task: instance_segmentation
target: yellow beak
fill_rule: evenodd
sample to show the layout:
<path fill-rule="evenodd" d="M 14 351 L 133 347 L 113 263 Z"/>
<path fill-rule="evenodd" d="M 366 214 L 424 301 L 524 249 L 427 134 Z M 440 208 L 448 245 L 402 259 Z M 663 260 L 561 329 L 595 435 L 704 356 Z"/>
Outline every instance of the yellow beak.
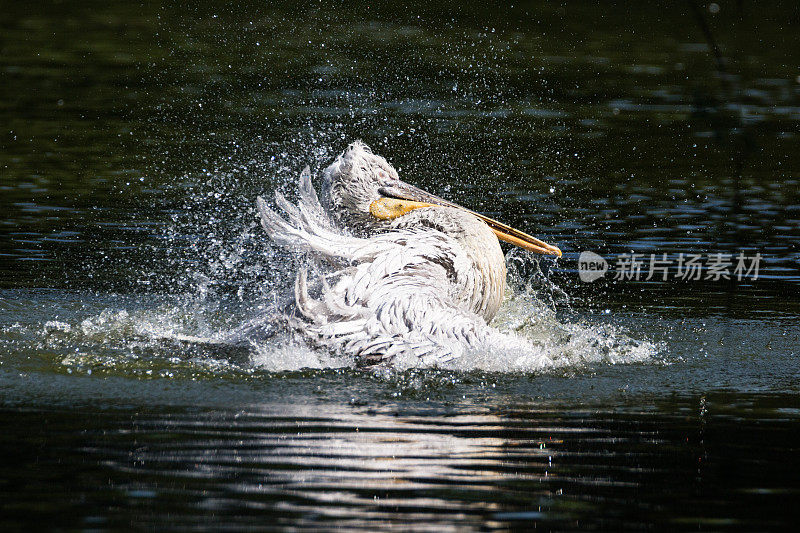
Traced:
<path fill-rule="evenodd" d="M 370 213 L 376 218 L 382 220 L 391 220 L 404 215 L 418 208 L 444 206 L 457 208 L 468 212 L 482 220 L 489 226 L 499 239 L 536 253 L 561 257 L 563 252 L 557 247 L 546 243 L 527 234 L 488 217 L 425 193 L 426 199 L 434 199 L 435 203 L 387 197 L 382 197 L 372 202 L 369 207 Z"/>

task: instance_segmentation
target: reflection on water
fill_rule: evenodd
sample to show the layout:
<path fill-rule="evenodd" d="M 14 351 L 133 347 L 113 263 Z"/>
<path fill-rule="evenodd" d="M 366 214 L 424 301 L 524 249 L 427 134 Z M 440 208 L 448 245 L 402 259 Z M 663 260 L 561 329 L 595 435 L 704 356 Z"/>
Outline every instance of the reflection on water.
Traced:
<path fill-rule="evenodd" d="M 485 529 L 538 526 L 547 528 L 696 527 L 703 529 L 763 528 L 780 525 L 787 512 L 783 506 L 798 497 L 798 464 L 792 452 L 800 405 L 783 397 L 717 395 L 658 401 L 614 409 L 508 405 L 504 408 L 408 403 L 401 407 L 363 407 L 315 402 L 253 406 L 240 410 L 176 410 L 156 414 L 140 411 L 85 413 L 78 411 L 0 411 L 3 427 L 27 426 L 25 433 L 15 430 L 0 437 L 5 483 L 0 489 L 3 499 L 27 502 L 10 507 L 0 518 L 2 526 L 48 524 L 66 528 L 123 527 L 209 527 L 209 518 L 228 527 L 323 527 L 374 528 L 374 524 L 414 530 Z M 774 421 L 767 432 L 759 426 L 766 418 Z M 67 489 L 54 498 L 54 483 Z"/>

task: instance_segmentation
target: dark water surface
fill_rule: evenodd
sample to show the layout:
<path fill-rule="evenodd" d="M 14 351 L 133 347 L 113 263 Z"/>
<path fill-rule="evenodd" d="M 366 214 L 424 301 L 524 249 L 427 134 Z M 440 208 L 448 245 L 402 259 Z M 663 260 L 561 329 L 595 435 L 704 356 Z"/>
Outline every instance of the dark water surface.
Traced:
<path fill-rule="evenodd" d="M 196 4 L 4 3 L 0 25 L 0 529 L 215 528 L 488 529 L 780 529 L 796 523 L 800 486 L 800 69 L 800 10 L 794 3 L 638 3 L 627 6 L 548 2 L 476 7 L 453 4 Z M 496 324 L 533 340 L 557 365 L 543 370 L 512 354 L 479 354 L 453 369 L 363 372 L 281 336 L 245 351 L 181 342 L 177 335 L 214 337 L 271 308 L 293 281 L 294 261 L 268 244 L 254 217 L 254 197 L 278 189 L 292 194 L 295 176 L 308 163 L 315 175 L 356 137 L 390 160 L 407 180 L 553 242 L 566 252 L 558 263 L 511 252 L 513 293 Z M 762 254 L 758 278 L 678 281 L 624 280 L 579 281 L 577 256 L 588 249 L 613 262 L 620 253 L 663 254 Z"/>

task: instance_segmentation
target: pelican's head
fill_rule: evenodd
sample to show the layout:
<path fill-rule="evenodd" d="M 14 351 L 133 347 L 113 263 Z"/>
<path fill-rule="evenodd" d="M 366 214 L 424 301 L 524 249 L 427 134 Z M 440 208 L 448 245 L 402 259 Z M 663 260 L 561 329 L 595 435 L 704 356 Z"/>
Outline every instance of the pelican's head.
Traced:
<path fill-rule="evenodd" d="M 356 140 L 333 163 L 324 170 L 322 185 L 322 202 L 336 220 L 357 231 L 363 228 L 370 229 L 376 226 L 380 221 L 370 214 L 370 205 L 381 197 L 380 189 L 400 182 L 397 172 L 383 157 L 375 154 L 362 142 Z"/>
<path fill-rule="evenodd" d="M 339 221 L 358 233 L 362 230 L 377 229 L 388 226 L 388 222 L 398 219 L 420 208 L 450 207 L 469 213 L 486 223 L 499 239 L 537 253 L 562 257 L 560 249 L 504 224 L 441 198 L 400 180 L 396 170 L 382 157 L 375 154 L 362 142 L 356 140 L 323 172 L 322 197 L 328 211 Z"/>

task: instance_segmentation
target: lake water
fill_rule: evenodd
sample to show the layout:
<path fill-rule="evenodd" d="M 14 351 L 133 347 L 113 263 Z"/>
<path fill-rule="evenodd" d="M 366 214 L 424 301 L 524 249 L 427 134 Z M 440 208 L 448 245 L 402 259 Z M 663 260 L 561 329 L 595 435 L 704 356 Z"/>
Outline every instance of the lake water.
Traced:
<path fill-rule="evenodd" d="M 781 529 L 796 523 L 800 481 L 800 129 L 800 10 L 794 5 L 655 3 L 603 7 L 587 2 L 468 7 L 461 3 L 268 6 L 259 2 L 123 5 L 87 2 L 4 4 L 0 31 L 0 529 L 204 528 L 317 528 L 443 530 L 529 529 Z M 215 338 L 274 309 L 293 284 L 296 258 L 271 246 L 255 219 L 254 197 L 280 190 L 292 196 L 297 175 L 307 163 L 315 177 L 350 141 L 360 138 L 392 162 L 406 180 L 559 245 L 565 256 L 556 262 L 509 250 L 511 292 L 494 325 L 527 337 L 553 363 L 542 369 L 523 354 L 471 353 L 452 367 L 364 371 L 343 358 L 309 349 L 286 333 L 242 350 L 181 342 L 180 334 Z M 579 280 L 579 253 L 592 250 L 608 262 L 609 272 L 591 284 Z M 681 279 L 678 261 L 698 254 L 704 267 L 699 279 Z M 728 279 L 709 276 L 708 264 L 719 254 L 731 261 Z M 735 275 L 738 255 L 760 258 L 758 274 Z M 634 253 L 643 263 L 640 277 L 623 269 Z M 651 253 L 670 264 L 648 278 Z"/>

